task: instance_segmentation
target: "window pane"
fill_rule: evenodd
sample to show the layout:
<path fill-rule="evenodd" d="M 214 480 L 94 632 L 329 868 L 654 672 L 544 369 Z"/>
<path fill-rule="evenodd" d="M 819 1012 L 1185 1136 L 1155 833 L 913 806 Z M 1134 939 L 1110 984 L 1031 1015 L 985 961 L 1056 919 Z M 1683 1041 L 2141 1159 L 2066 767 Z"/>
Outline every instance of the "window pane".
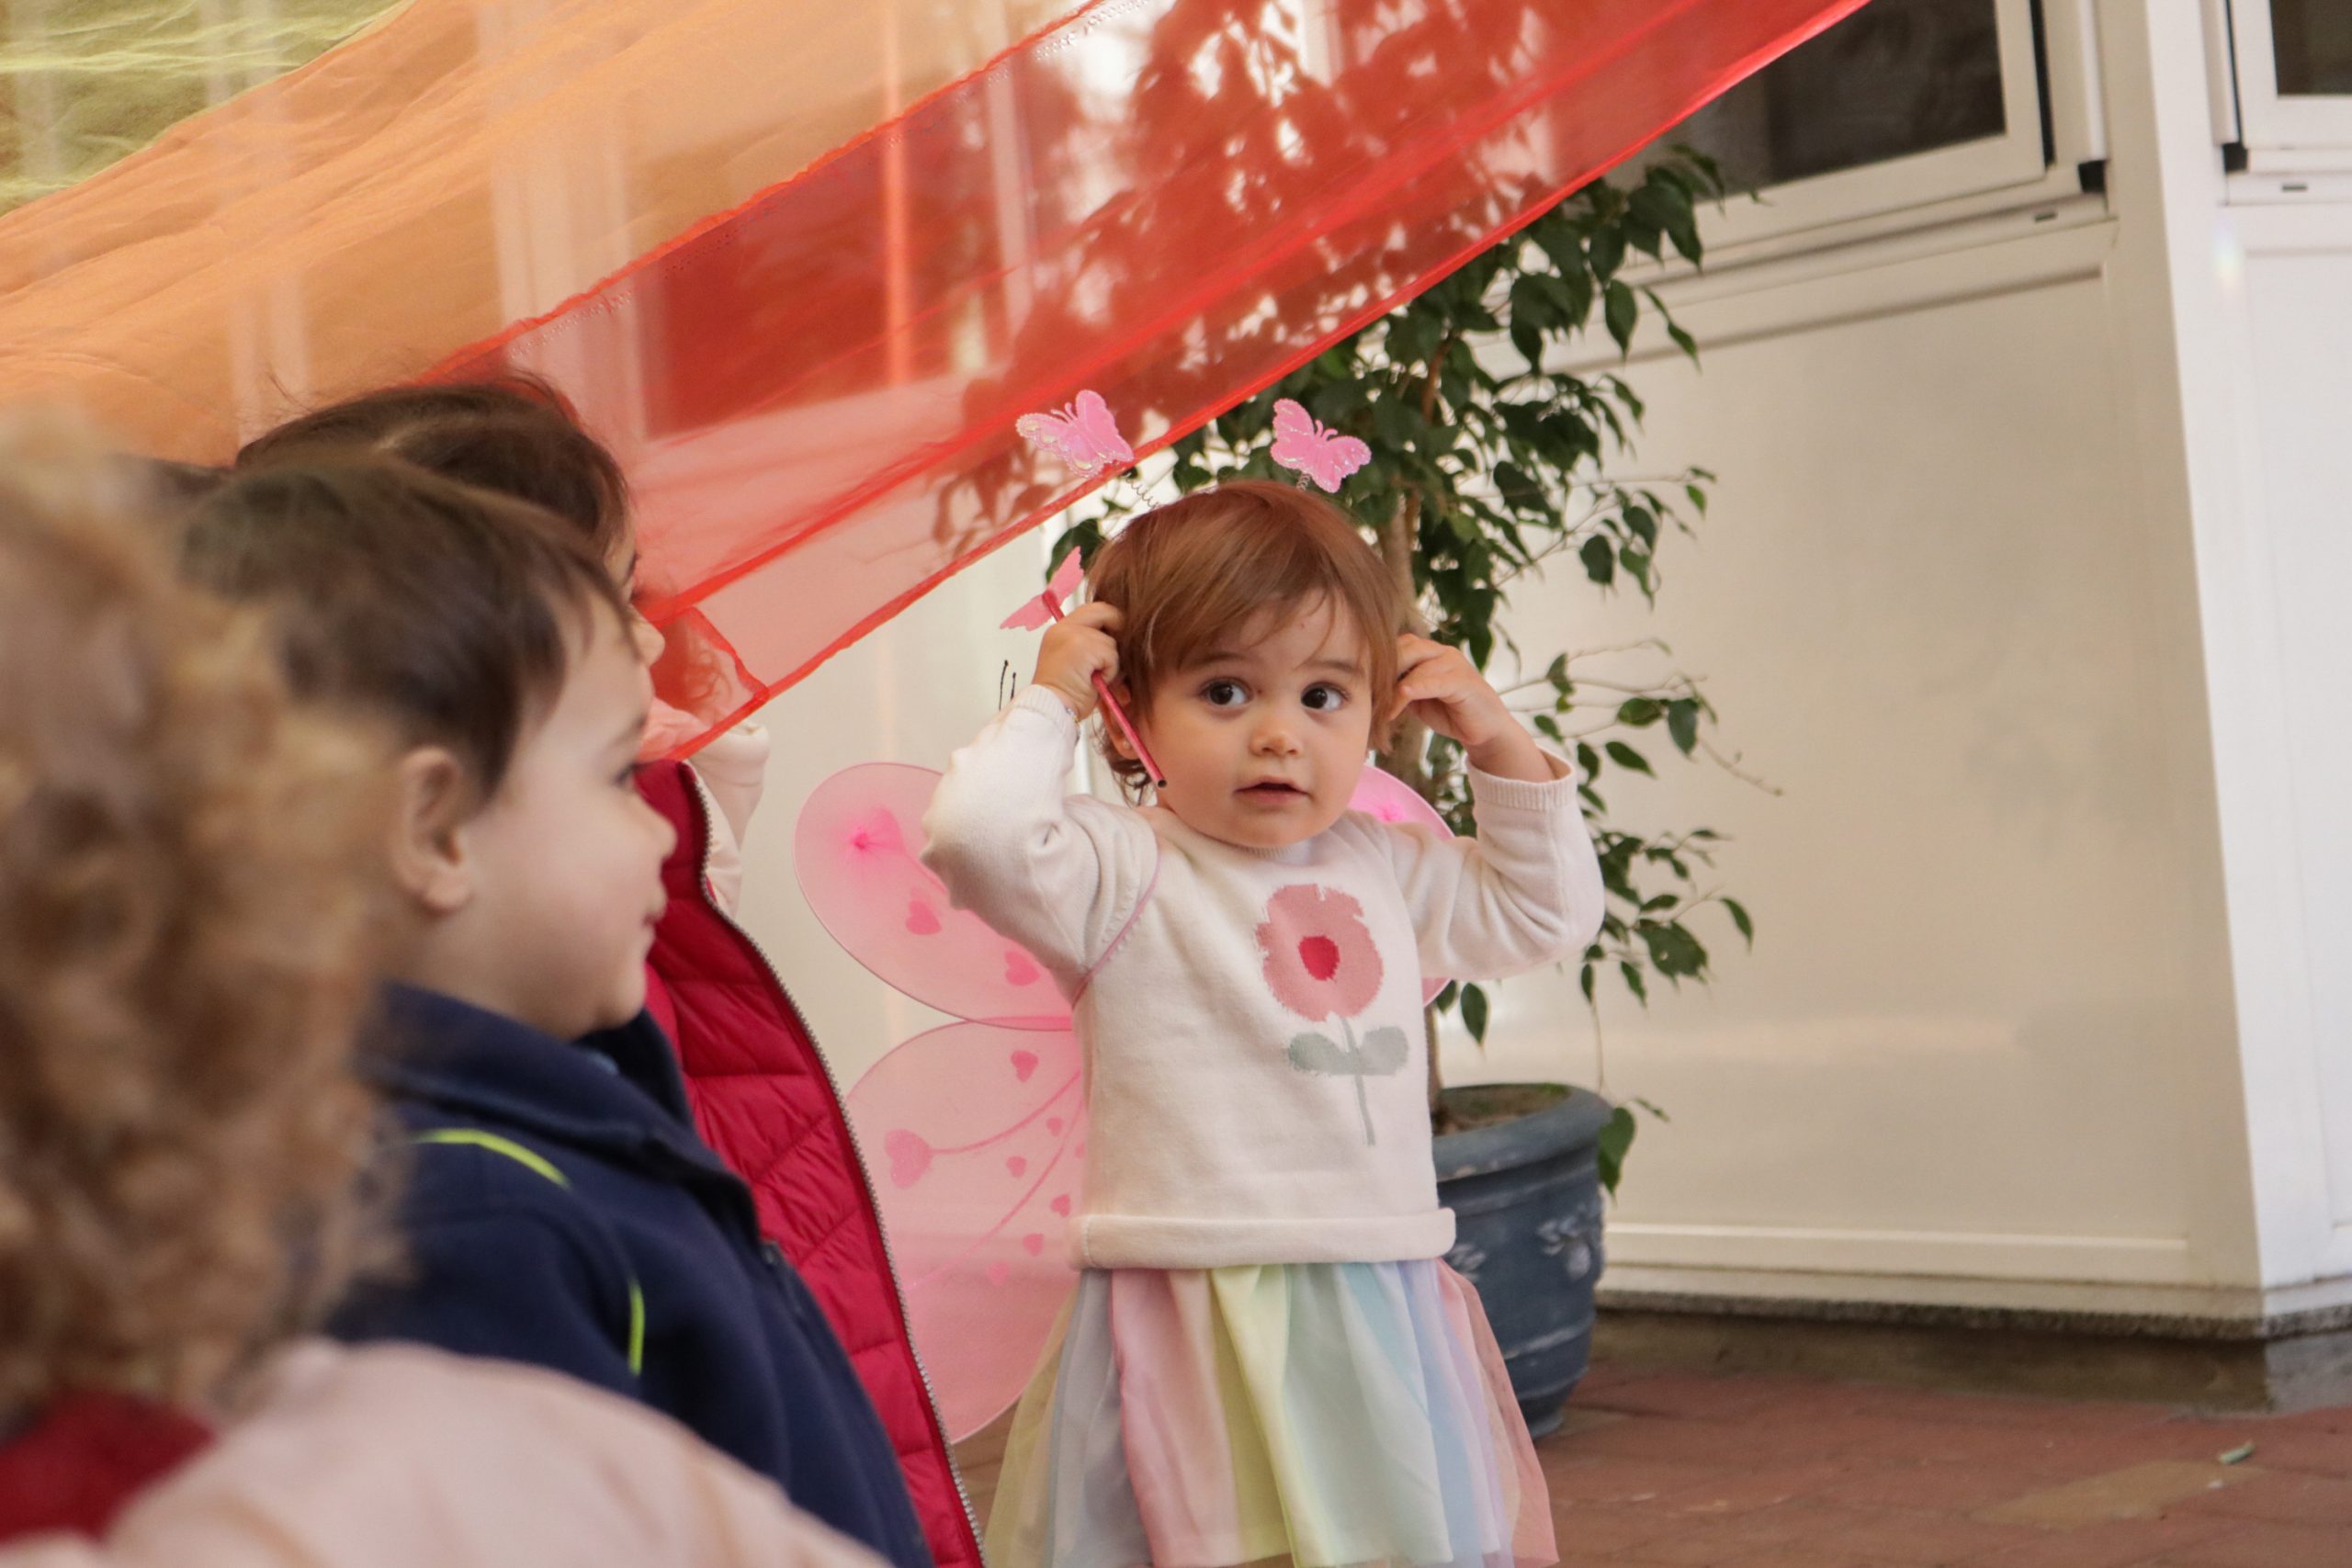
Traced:
<path fill-rule="evenodd" d="M 2270 0 L 2278 91 L 2283 95 L 2352 95 L 2352 4 L 2345 0 Z"/>
<path fill-rule="evenodd" d="M 2001 135 L 2007 130 L 1996 0 L 1874 0 L 1853 16 L 1736 86 L 1663 139 L 1689 142 L 1718 157 L 1734 185 L 1764 187 Z M 2311 5 L 2345 5 L 2347 0 L 2308 0 Z"/>

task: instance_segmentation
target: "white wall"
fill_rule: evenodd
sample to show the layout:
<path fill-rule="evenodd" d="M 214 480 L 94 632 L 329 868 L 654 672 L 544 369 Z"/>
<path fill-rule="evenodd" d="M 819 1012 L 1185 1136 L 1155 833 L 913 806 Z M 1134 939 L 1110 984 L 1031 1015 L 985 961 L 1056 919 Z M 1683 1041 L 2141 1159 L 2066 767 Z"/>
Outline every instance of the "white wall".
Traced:
<path fill-rule="evenodd" d="M 1655 629 L 1707 685 L 1747 764 L 1784 793 L 1774 798 L 1709 766 L 1669 766 L 1655 787 L 1608 786 L 1612 804 L 1656 823 L 1713 825 L 1732 834 L 1722 877 L 1760 922 L 1752 958 L 1721 924 L 1716 986 L 1605 1006 L 1611 1088 L 1659 1101 L 1674 1120 L 1645 1127 L 1611 1229 L 1620 1278 L 1704 1291 L 1710 1269 L 2201 1285 L 2241 1274 L 2245 1182 L 2230 1090 L 2230 987 L 2187 537 L 2153 525 L 2137 497 L 2139 457 L 2124 409 L 2113 221 L 2077 211 L 2056 231 L 2023 221 L 1960 254 L 1934 250 L 1693 301 L 1683 318 L 1708 348 L 1702 373 L 1657 358 L 1638 373 L 1653 408 L 1640 468 L 1703 464 L 1724 476 L 1701 539 L 1672 548 L 1659 613 L 1623 601 L 1596 616 L 1589 586 L 1559 580 L 1521 601 L 1521 636 L 1577 647 Z M 1507 990 L 1519 1032 L 1497 1070 L 1538 1070 L 1532 1020 L 1575 1014 L 1566 978 Z M 1589 1060 L 1581 1038 L 1549 1054 Z"/>

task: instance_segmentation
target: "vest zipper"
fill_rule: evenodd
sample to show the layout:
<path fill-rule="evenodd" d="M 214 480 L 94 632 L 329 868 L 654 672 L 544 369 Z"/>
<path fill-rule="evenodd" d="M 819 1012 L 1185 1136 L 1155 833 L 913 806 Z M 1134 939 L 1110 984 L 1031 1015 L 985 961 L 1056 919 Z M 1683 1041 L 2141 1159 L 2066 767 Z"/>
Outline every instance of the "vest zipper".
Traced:
<path fill-rule="evenodd" d="M 950 1440 L 939 1422 L 937 1398 L 911 1328 L 911 1321 L 885 1221 L 841 1087 L 807 1020 L 761 942 L 710 896 L 708 880 L 714 844 L 709 820 L 720 810 L 708 787 L 689 763 L 684 768 L 705 816 L 697 891 L 706 906 L 741 937 L 760 962 L 817 1059 L 850 1144 L 861 1187 L 884 1251 L 890 1286 L 926 1403 L 925 1415 L 939 1440 L 980 1568 L 987 1566 L 976 1514 Z"/>

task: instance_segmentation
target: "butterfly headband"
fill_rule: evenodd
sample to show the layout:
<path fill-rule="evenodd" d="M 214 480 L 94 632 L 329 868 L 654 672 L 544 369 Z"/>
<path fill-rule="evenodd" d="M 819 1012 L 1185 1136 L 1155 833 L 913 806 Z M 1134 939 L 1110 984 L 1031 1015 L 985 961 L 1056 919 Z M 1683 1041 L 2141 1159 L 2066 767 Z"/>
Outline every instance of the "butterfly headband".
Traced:
<path fill-rule="evenodd" d="M 1088 479 L 1131 467 L 1136 458 L 1101 394 L 1086 389 L 1061 411 L 1022 415 L 1015 423 L 1016 432 L 1033 446 Z M 1328 493 L 1336 493 L 1341 481 L 1369 462 L 1370 449 L 1362 440 L 1338 434 L 1312 418 L 1297 401 L 1284 399 L 1274 405 L 1272 460 L 1317 482 Z M 1046 590 L 1023 604 L 1002 624 L 1004 629 L 1038 629 L 1064 615 L 1063 604 L 1080 587 L 1081 567 L 1079 552 L 1073 547 L 1056 567 Z M 1167 778 L 1098 671 L 1092 682 L 1105 712 L 1112 717 L 1156 785 L 1165 786 Z"/>
<path fill-rule="evenodd" d="M 1117 472 L 1136 461 L 1135 452 L 1121 434 L 1107 402 L 1099 393 L 1088 389 L 1059 411 L 1022 415 L 1015 423 L 1016 432 L 1038 450 L 1057 458 L 1083 478 Z M 1366 465 L 1372 456 L 1366 443 L 1320 423 L 1294 400 L 1283 399 L 1274 403 L 1272 461 L 1314 481 L 1328 493 L 1337 493 L 1342 481 Z"/>

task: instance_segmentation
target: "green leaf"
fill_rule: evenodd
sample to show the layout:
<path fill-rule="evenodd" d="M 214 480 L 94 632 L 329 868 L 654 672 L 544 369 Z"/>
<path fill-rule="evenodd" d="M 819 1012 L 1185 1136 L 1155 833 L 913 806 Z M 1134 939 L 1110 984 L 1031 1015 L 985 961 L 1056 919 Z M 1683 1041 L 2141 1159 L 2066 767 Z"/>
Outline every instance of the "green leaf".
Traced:
<path fill-rule="evenodd" d="M 1609 740 L 1605 748 L 1610 759 L 1623 768 L 1655 777 L 1654 771 L 1642 754 L 1622 741 Z"/>
<path fill-rule="evenodd" d="M 1551 714 L 1536 714 L 1532 720 L 1533 727 L 1548 739 L 1556 743 L 1565 743 L 1566 738 L 1560 727 Z"/>
<path fill-rule="evenodd" d="M 1614 581 L 1616 554 L 1606 536 L 1595 534 L 1585 542 L 1578 553 L 1590 580 L 1604 587 L 1611 585 Z"/>
<path fill-rule="evenodd" d="M 1646 1007 L 1648 1000 L 1645 979 L 1639 965 L 1628 960 L 1619 962 L 1621 976 L 1630 991 Z"/>
<path fill-rule="evenodd" d="M 1579 976 L 1579 985 L 1586 1002 L 1589 1005 L 1594 1001 L 1595 987 L 1595 975 L 1594 966 L 1589 961 L 1581 965 Z"/>
<path fill-rule="evenodd" d="M 1665 713 L 1665 706 L 1653 698 L 1636 697 L 1621 704 L 1616 716 L 1619 722 L 1636 728 L 1645 727 L 1657 722 Z"/>
<path fill-rule="evenodd" d="M 1751 949 L 1754 943 L 1754 930 L 1752 920 L 1745 907 L 1737 900 L 1726 897 L 1721 900 L 1734 923 Z"/>
<path fill-rule="evenodd" d="M 1638 306 L 1633 290 L 1622 282 L 1612 281 L 1607 287 L 1604 297 L 1604 318 L 1608 331 L 1623 352 L 1629 352 L 1638 313 Z"/>
<path fill-rule="evenodd" d="M 1476 985 L 1464 985 L 1461 993 L 1461 1009 L 1464 1021 L 1474 1041 L 1484 1045 L 1488 1020 L 1488 1000 L 1483 988 Z"/>
<path fill-rule="evenodd" d="M 1364 1036 L 1361 1049 L 1359 1066 L 1364 1074 L 1385 1077 L 1397 1072 L 1410 1056 L 1408 1037 L 1401 1028 L 1391 1025 L 1373 1029 Z"/>
<path fill-rule="evenodd" d="M 1556 656 L 1547 671 L 1546 678 L 1555 689 L 1565 695 L 1572 689 L 1568 674 L 1568 656 L 1564 652 Z"/>
<path fill-rule="evenodd" d="M 1609 227 L 1596 231 L 1591 237 L 1587 251 L 1590 271 L 1595 277 L 1605 283 L 1612 278 L 1622 264 L 1626 247 L 1626 239 L 1622 228 Z"/>
<path fill-rule="evenodd" d="M 1459 983 L 1449 981 L 1429 1005 L 1442 1015 L 1452 1010 L 1458 996 Z"/>
<path fill-rule="evenodd" d="M 1701 705 L 1696 699 L 1683 698 L 1669 702 L 1667 706 L 1667 719 L 1670 737 L 1680 752 L 1686 756 L 1691 754 L 1697 743 Z"/>
<path fill-rule="evenodd" d="M 1612 1199 L 1617 1195 L 1625 1158 L 1636 1137 L 1638 1129 L 1632 1112 L 1620 1105 L 1612 1110 L 1610 1119 L 1598 1135 L 1596 1156 L 1597 1173 L 1600 1183 Z"/>
<path fill-rule="evenodd" d="M 1636 930 L 1646 948 L 1652 967 L 1672 980 L 1703 975 L 1709 958 L 1703 946 L 1679 921 L 1659 922 L 1644 921 Z"/>

